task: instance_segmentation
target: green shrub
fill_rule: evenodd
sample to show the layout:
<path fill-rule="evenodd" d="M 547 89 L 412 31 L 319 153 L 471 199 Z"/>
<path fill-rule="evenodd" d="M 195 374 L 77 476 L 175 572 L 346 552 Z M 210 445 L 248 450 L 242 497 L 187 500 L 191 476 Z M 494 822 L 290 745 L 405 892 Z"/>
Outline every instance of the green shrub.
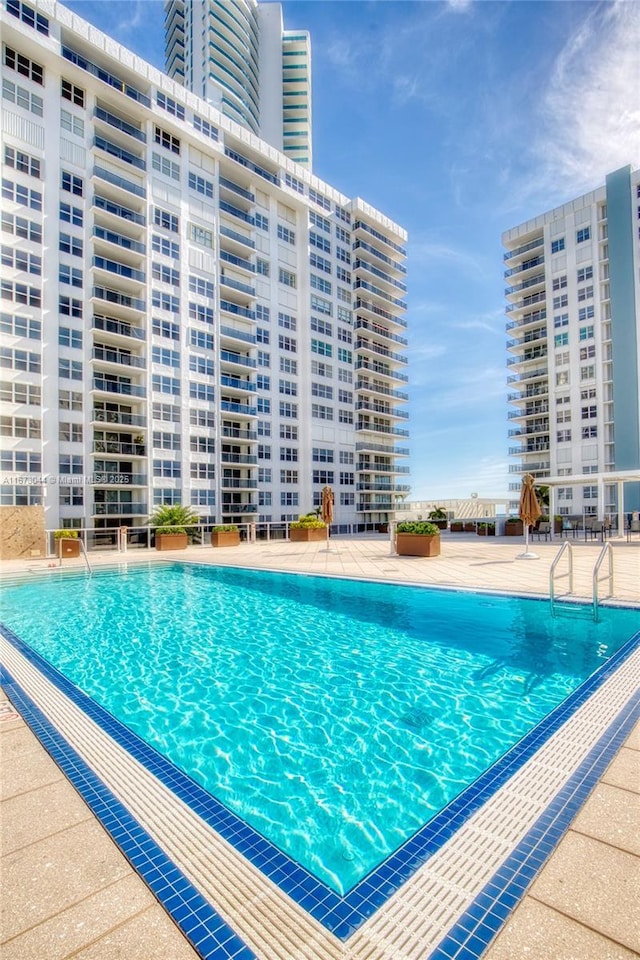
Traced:
<path fill-rule="evenodd" d="M 325 521 L 320 520 L 313 514 L 307 514 L 299 517 L 298 521 L 294 521 L 290 523 L 290 529 L 320 529 L 326 527 Z"/>
<path fill-rule="evenodd" d="M 172 505 L 166 504 L 158 507 L 151 517 L 149 522 L 151 526 L 157 527 L 156 533 L 182 533 L 189 532 L 189 527 L 196 525 L 199 521 L 199 517 L 190 507 L 186 507 L 178 504 Z"/>
<path fill-rule="evenodd" d="M 73 529 L 61 529 L 54 531 L 53 535 L 55 539 L 76 539 L 79 535 L 77 530 Z"/>
<path fill-rule="evenodd" d="M 433 523 L 426 521 L 403 521 L 397 524 L 397 532 L 415 534 L 429 536 L 440 535 L 440 529 Z"/>
<path fill-rule="evenodd" d="M 217 525 L 212 528 L 212 532 L 237 532 L 238 528 L 237 525 L 231 524 L 226 524 L 222 525 Z"/>

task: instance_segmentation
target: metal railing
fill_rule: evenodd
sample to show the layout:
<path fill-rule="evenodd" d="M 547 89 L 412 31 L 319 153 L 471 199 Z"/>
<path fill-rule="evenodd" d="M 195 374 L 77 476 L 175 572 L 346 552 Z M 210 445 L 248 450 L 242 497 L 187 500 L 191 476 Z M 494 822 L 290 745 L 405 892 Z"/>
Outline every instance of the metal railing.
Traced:
<path fill-rule="evenodd" d="M 593 596 L 593 619 L 597 622 L 599 618 L 598 605 L 598 585 L 601 580 L 609 580 L 609 596 L 613 596 L 614 586 L 613 551 L 611 543 L 605 543 L 598 557 L 594 567 L 592 580 Z M 599 576 L 600 569 L 606 557 L 608 558 L 608 572 L 602 576 Z"/>
<path fill-rule="evenodd" d="M 573 593 L 573 549 L 569 541 L 565 541 L 562 545 L 551 565 L 549 579 L 549 591 L 551 615 L 555 617 L 555 580 L 568 577 L 569 581 L 569 593 Z M 556 574 L 556 569 L 561 559 L 565 552 L 568 553 L 569 565 L 568 570 L 564 573 L 560 574 Z"/>

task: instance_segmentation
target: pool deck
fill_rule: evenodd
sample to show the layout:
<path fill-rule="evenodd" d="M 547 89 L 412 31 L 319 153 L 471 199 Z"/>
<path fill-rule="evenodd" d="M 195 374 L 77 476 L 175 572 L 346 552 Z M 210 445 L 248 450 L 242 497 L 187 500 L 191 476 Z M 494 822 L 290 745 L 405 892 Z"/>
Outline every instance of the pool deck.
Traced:
<path fill-rule="evenodd" d="M 60 960 L 71 957 L 87 960 L 141 960 L 197 958 L 194 951 L 7 699 L 0 703 L 0 737 L 2 772 L 2 960 Z M 638 722 L 513 914 L 481 956 L 488 960 L 627 960 L 640 957 L 640 919 L 637 908 L 640 890 L 640 726 Z M 279 541 L 244 544 L 235 548 L 192 548 L 172 554 L 133 550 L 126 557 L 110 552 L 91 554 L 92 565 L 170 559 L 461 588 L 548 596 L 550 566 L 560 543 L 538 542 L 529 545 L 539 559 L 521 560 L 522 539 L 444 534 L 441 557 L 427 560 L 394 556 L 385 537 L 333 538 L 327 543 L 295 544 Z M 624 604 L 640 604 L 640 542 L 614 541 L 614 598 Z M 591 598 L 593 567 L 602 544 L 574 541 L 575 596 Z M 3 563 L 2 574 L 12 578 L 28 571 L 44 573 L 53 560 Z M 283 960 L 320 956 L 311 947 L 281 954 Z M 393 960 L 408 956 L 400 944 Z M 63 562 L 65 567 L 82 566 L 83 560 Z M 601 597 L 608 593 L 608 582 L 601 581 Z M 347 940 L 342 956 L 353 957 Z M 560 594 L 566 590 L 566 579 L 558 581 Z"/>

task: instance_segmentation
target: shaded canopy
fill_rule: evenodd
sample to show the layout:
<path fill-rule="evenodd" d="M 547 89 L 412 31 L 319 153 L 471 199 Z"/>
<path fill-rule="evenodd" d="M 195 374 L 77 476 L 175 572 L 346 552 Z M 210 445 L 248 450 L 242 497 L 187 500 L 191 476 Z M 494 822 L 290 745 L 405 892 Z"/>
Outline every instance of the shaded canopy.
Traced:
<path fill-rule="evenodd" d="M 331 487 L 327 485 L 322 488 L 321 503 L 321 513 L 323 521 L 328 524 L 333 523 L 334 509 L 334 495 Z"/>
<path fill-rule="evenodd" d="M 527 527 L 534 525 L 542 513 L 534 488 L 535 478 L 530 474 L 526 474 L 523 478 L 519 506 L 519 516 L 526 528 Z"/>

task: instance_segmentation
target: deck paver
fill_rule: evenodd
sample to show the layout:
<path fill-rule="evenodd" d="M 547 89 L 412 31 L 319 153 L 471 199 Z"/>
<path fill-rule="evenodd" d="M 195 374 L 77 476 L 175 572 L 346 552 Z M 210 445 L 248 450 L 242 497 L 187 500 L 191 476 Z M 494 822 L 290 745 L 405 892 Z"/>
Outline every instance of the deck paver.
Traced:
<path fill-rule="evenodd" d="M 197 960 L 194 951 L 88 810 L 75 791 L 22 721 L 0 711 L 0 758 L 5 800 L 2 827 L 12 839 L 2 862 L 5 890 L 2 925 L 2 960 L 61 960 L 72 956 L 81 960 L 156 960 Z M 640 957 L 640 922 L 637 911 L 640 859 L 637 840 L 638 767 L 640 760 L 640 728 L 638 724 L 524 899 L 483 957 L 487 960 L 627 960 Z M 148 550 L 130 551 L 126 557 L 110 552 L 90 556 L 93 565 L 172 559 L 515 593 L 548 596 L 550 566 L 560 543 L 534 543 L 538 561 L 518 560 L 523 543 L 501 538 L 492 540 L 444 535 L 441 557 L 429 560 L 391 556 L 386 538 L 332 538 L 328 544 L 293 545 L 282 541 L 241 545 L 237 548 L 194 548 L 171 555 Z M 615 545 L 615 596 L 622 602 L 640 603 L 640 543 Z M 591 571 L 602 545 L 575 543 L 576 596 L 591 597 Z M 47 571 L 51 560 L 3 563 L 4 575 Z M 82 566 L 83 560 L 65 562 L 65 567 Z M 15 819 L 21 800 L 23 823 Z M 65 822 L 65 803 L 72 823 Z"/>

